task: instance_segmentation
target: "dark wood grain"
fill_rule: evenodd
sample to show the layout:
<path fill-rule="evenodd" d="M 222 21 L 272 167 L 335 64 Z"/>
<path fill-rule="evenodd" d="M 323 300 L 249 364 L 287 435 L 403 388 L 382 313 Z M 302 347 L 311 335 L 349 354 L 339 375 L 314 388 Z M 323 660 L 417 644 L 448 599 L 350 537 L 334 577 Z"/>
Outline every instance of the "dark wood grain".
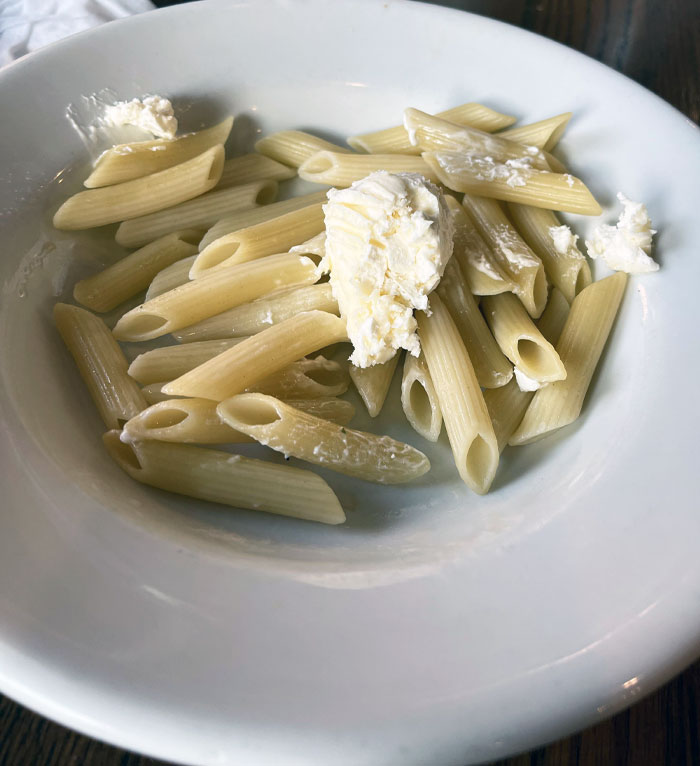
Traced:
<path fill-rule="evenodd" d="M 539 33 L 600 60 L 657 93 L 697 123 L 700 119 L 700 0 L 452 0 L 439 3 L 493 17 Z M 624 712 L 585 731 L 528 753 L 498 762 L 495 766 L 678 766 L 700 764 L 700 661 L 655 693 Z M 162 762 L 129 753 L 80 735 L 47 720 L 4 698 L 0 698 L 0 766 L 23 766 L 27 764 L 46 766 L 156 766 Z M 570 95 L 575 101 L 575 82 Z M 173 4 L 162 0 L 157 5 Z"/>

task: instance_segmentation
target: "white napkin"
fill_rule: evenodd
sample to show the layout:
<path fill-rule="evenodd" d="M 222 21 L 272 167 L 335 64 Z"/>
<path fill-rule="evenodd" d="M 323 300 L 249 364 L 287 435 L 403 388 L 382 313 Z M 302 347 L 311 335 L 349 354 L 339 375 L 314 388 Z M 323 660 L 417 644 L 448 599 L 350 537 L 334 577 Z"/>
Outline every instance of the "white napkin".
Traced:
<path fill-rule="evenodd" d="M 155 7 L 149 0 L 0 0 L 0 67 L 20 57 L 39 48 L 75 33 L 116 19 L 151 10 Z"/>

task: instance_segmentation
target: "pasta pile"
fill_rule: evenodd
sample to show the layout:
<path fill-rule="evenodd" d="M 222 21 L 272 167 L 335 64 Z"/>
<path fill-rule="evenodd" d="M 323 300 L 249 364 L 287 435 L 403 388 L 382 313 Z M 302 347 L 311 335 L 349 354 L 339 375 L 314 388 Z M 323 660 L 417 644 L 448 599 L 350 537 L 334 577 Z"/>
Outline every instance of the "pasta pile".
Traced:
<path fill-rule="evenodd" d="M 402 366 L 401 403 L 409 423 L 425 440 L 437 441 L 444 422 L 459 476 L 480 495 L 490 489 L 504 446 L 530 443 L 576 420 L 620 303 L 627 278 L 622 272 L 594 283 L 586 260 L 553 211 L 597 215 L 602 211 L 587 187 L 550 154 L 568 124 L 570 113 L 515 128 L 513 118 L 472 102 L 433 116 L 407 108 L 403 125 L 347 139 L 351 150 L 300 131 L 282 131 L 258 140 L 254 153 L 226 160 L 223 150 L 234 118 L 197 133 L 112 147 L 100 157 L 83 190 L 64 202 L 53 217 L 57 229 L 74 230 L 119 223 L 115 241 L 135 252 L 74 286 L 76 306 L 58 303 L 54 320 L 108 429 L 103 439 L 108 452 L 124 471 L 140 482 L 205 500 L 332 524 L 344 522 L 344 511 L 330 486 L 312 471 L 250 458 L 205 446 L 256 441 L 281 453 L 364 480 L 390 484 L 413 480 L 431 469 L 427 456 L 410 444 L 348 427 L 355 413 L 352 404 L 340 398 L 352 381 L 372 418 L 380 412 L 401 357 L 363 370 L 329 359 L 336 344 L 347 342 L 345 323 L 319 264 L 324 252 L 324 191 L 275 203 L 279 183 L 295 177 L 343 188 L 377 170 L 418 173 L 442 186 L 455 223 L 454 254 L 430 302 L 430 312 L 417 312 L 421 356 L 406 356 Z M 168 335 L 177 342 L 142 353 L 129 365 L 118 343 L 161 339 Z M 109 311 L 144 291 L 145 301 L 122 315 L 112 330 L 95 314 Z M 522 391 L 514 377 L 514 368 L 536 389 Z"/>

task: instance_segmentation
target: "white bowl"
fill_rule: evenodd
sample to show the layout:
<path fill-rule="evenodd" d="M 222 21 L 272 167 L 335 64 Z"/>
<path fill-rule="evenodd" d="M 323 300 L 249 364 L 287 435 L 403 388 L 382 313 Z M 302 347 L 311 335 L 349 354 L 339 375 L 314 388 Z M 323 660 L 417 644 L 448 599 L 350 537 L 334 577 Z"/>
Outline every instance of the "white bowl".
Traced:
<path fill-rule="evenodd" d="M 619 709 L 681 669 L 699 652 L 700 510 L 696 487 L 697 399 L 700 260 L 697 253 L 700 151 L 697 129 L 664 102 L 610 70 L 553 42 L 465 13 L 406 2 L 257 1 L 196 3 L 120 21 L 56 44 L 0 72 L 0 226 L 2 293 L 0 324 L 3 501 L 0 510 L 0 690 L 68 726 L 131 749 L 176 761 L 219 764 L 458 764 L 503 756 L 567 733 Z M 248 148 L 258 131 L 304 127 L 336 138 L 398 123 L 405 105 L 436 110 L 474 99 L 529 121 L 572 109 L 576 115 L 561 146 L 562 155 L 605 204 L 620 190 L 647 203 L 658 234 L 659 273 L 632 281 L 580 421 L 538 445 L 507 451 L 491 495 L 477 498 L 458 481 L 445 439 L 432 448 L 399 424 L 395 407 L 376 426 L 427 450 L 435 467 L 421 482 L 398 488 L 375 487 L 324 472 L 348 509 L 348 525 L 333 528 L 194 502 L 137 485 L 112 464 L 100 445 L 102 425 L 50 321 L 53 302 L 69 298 L 74 281 L 117 256 L 109 235 L 53 233 L 49 213 L 83 178 L 89 156 L 65 116 L 67 106 L 108 87 L 116 99 L 156 93 L 173 98 L 187 130 L 235 111 L 234 149 Z M 570 217 L 579 235 L 590 232 L 592 221 Z"/>

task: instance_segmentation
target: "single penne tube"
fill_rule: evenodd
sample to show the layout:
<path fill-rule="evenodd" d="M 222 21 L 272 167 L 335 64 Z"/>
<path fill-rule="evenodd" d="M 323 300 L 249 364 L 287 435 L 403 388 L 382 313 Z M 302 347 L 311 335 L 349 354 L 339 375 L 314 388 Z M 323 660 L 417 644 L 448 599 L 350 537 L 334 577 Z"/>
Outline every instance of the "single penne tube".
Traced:
<path fill-rule="evenodd" d="M 209 228 L 220 219 L 233 211 L 251 209 L 272 202 L 276 196 L 278 189 L 276 181 L 266 180 L 211 191 L 196 198 L 172 207 L 125 221 L 118 227 L 115 237 L 117 243 L 125 247 L 138 247 L 168 233 L 184 228 Z"/>
<path fill-rule="evenodd" d="M 384 363 L 365 368 L 361 368 L 351 365 L 349 371 L 350 377 L 365 405 L 370 416 L 376 418 L 383 406 L 401 354 L 397 352 L 391 359 Z"/>
<path fill-rule="evenodd" d="M 602 208 L 582 181 L 572 175 L 535 169 L 528 167 L 516 160 L 503 163 L 496 162 L 489 157 L 478 157 L 456 152 L 423 152 L 421 156 L 432 170 L 433 176 L 450 189 L 458 192 L 566 212 L 596 216 L 601 214 Z"/>
<path fill-rule="evenodd" d="M 154 276 L 147 289 L 144 302 L 146 302 L 162 294 L 190 281 L 189 274 L 191 267 L 196 257 L 196 253 L 179 260 L 167 267 L 163 269 Z"/>
<path fill-rule="evenodd" d="M 228 338 L 230 339 L 203 341 L 178 345 L 173 345 L 156 348 L 138 355 L 129 365 L 128 374 L 139 383 L 143 385 L 174 379 L 239 343 L 244 338 Z"/>
<path fill-rule="evenodd" d="M 556 430 L 570 424 L 579 417 L 587 390 L 617 314 L 627 281 L 627 275 L 622 271 L 593 283 L 576 296 L 556 347 L 568 374 L 565 380 L 558 381 L 540 389 L 536 392 L 520 424 L 509 440 L 510 445 L 521 445 L 535 441 Z"/>
<path fill-rule="evenodd" d="M 196 197 L 212 189 L 219 180 L 224 160 L 224 146 L 218 145 L 187 161 L 159 172 L 119 184 L 78 192 L 63 203 L 55 214 L 53 220 L 54 227 L 61 230 L 75 230 L 101 226 L 156 212 Z"/>
<path fill-rule="evenodd" d="M 189 325 L 233 307 L 250 301 L 281 286 L 291 284 L 310 284 L 317 280 L 314 261 L 304 256 L 284 254 L 221 269 L 175 288 L 154 298 L 124 314 L 116 324 L 113 331 L 116 338 L 123 341 L 135 341 L 150 340 Z"/>
<path fill-rule="evenodd" d="M 297 168 L 310 157 L 320 151 L 328 151 L 340 153 L 349 153 L 348 149 L 302 131 L 288 130 L 271 134 L 260 139 L 255 144 L 256 151 L 281 163 Z"/>
<path fill-rule="evenodd" d="M 347 367 L 335 361 L 327 359 L 320 354 L 312 358 L 303 358 L 291 363 L 286 367 L 267 376 L 248 388 L 249 391 L 268 394 L 284 400 L 315 399 L 339 396 L 347 391 L 350 381 Z"/>
<path fill-rule="evenodd" d="M 507 209 L 510 217 L 521 236 L 543 263 L 546 274 L 550 282 L 561 291 L 570 304 L 578 292 L 592 282 L 590 269 L 585 257 L 578 248 L 576 242 L 578 237 L 572 234 L 568 226 L 563 225 L 552 211 L 524 205 L 509 204 Z"/>
<path fill-rule="evenodd" d="M 271 254 L 286 252 L 293 246 L 302 242 L 317 234 L 323 229 L 324 223 L 323 207 L 319 202 L 273 219 L 234 232 L 217 239 L 200 252 L 192 267 L 190 275 L 193 280 L 215 270 L 258 259 Z"/>
<path fill-rule="evenodd" d="M 127 361 L 108 328 L 101 319 L 88 311 L 79 307 L 59 303 L 54 306 L 53 315 L 57 329 L 74 360 L 92 398 L 107 428 L 121 428 L 122 424 L 146 407 L 146 402 L 137 384 L 127 374 Z"/>
<path fill-rule="evenodd" d="M 419 154 L 420 150 L 410 142 L 409 136 L 404 126 L 400 125 L 395 127 L 351 137 L 347 139 L 348 144 L 356 150 L 371 153 L 380 153 Z M 462 125 L 468 125 L 487 132 L 492 132 L 511 125 L 516 121 L 514 117 L 497 112 L 478 103 L 467 103 L 445 111 L 435 113 L 437 117 Z"/>
<path fill-rule="evenodd" d="M 211 340 L 252 335 L 304 311 L 317 310 L 338 314 L 338 304 L 332 294 L 330 283 L 326 283 L 290 288 L 239 306 L 172 333 L 179 342 L 188 344 L 194 341 Z"/>
<path fill-rule="evenodd" d="M 548 383 L 567 378 L 567 371 L 553 345 L 548 342 L 533 322 L 518 299 L 509 293 L 496 296 L 487 296 L 482 299 L 481 306 L 485 317 L 501 350 L 521 372 L 529 378 L 540 383 Z"/>
<path fill-rule="evenodd" d="M 248 458 L 222 451 L 181 444 L 171 444 L 150 440 L 128 444 L 120 441 L 119 431 L 110 431 L 102 437 L 110 456 L 129 476 L 142 483 L 179 494 L 241 508 L 267 512 L 330 524 L 342 524 L 345 520 L 345 515 L 334 493 L 323 479 L 310 471 Z"/>
<path fill-rule="evenodd" d="M 423 352 L 437 395 L 458 472 L 463 481 L 476 493 L 485 494 L 491 486 L 498 465 L 499 455 L 497 443 L 492 424 L 472 365 L 459 333 L 446 308 L 434 292 L 430 298 L 431 315 L 417 311 L 418 332 Z"/>
<path fill-rule="evenodd" d="M 442 416 L 435 388 L 422 352 L 417 358 L 406 353 L 403 368 L 401 391 L 401 401 L 403 410 L 411 426 L 422 436 L 432 442 L 437 442 L 442 426 Z"/>
<path fill-rule="evenodd" d="M 166 442 L 210 444 L 241 443 L 253 441 L 252 437 L 235 430 L 221 420 L 216 411 L 217 402 L 204 399 L 192 399 L 180 398 L 161 402 L 150 406 L 124 424 L 122 440 L 129 442 L 153 439 Z M 352 404 L 338 398 L 327 397 L 320 399 L 287 401 L 287 404 L 300 410 L 344 426 L 354 416 L 354 408 Z"/>
<path fill-rule="evenodd" d="M 515 283 L 500 268 L 491 250 L 479 233 L 474 223 L 457 200 L 449 194 L 445 198 L 451 212 L 454 227 L 453 246 L 453 259 L 457 261 L 471 292 L 475 295 L 486 295 L 512 291 Z"/>
<path fill-rule="evenodd" d="M 310 182 L 332 185 L 336 187 L 348 187 L 354 182 L 378 170 L 385 170 L 391 173 L 417 173 L 432 181 L 437 181 L 437 174 L 422 158 L 404 155 L 380 154 L 345 154 L 328 151 L 321 151 L 309 157 L 298 169 L 299 177 Z"/>
<path fill-rule="evenodd" d="M 197 253 L 199 234 L 196 230 L 184 230 L 165 235 L 118 261 L 97 274 L 79 281 L 74 287 L 73 296 L 76 301 L 94 311 L 101 312 L 109 311 L 148 287 L 157 274 L 167 267 Z"/>
<path fill-rule="evenodd" d="M 254 181 L 263 180 L 281 181 L 290 179 L 296 176 L 296 170 L 256 152 L 247 154 L 232 158 L 225 161 L 220 179 L 217 188 L 222 188 L 250 183 Z"/>
<path fill-rule="evenodd" d="M 531 316 L 537 317 L 542 313 L 547 297 L 547 279 L 542 262 L 520 236 L 507 218 L 500 204 L 494 200 L 464 195 L 462 203 L 478 231 L 489 247 L 493 258 L 499 269 L 512 284 L 511 290 L 520 298 Z"/>
<path fill-rule="evenodd" d="M 438 294 L 448 310 L 453 321 L 459 332 L 473 366 L 480 386 L 484 388 L 495 388 L 505 385 L 513 375 L 513 367 L 500 349 L 484 319 L 474 298 L 462 276 L 459 265 L 453 257 L 448 263 L 438 289 Z"/>
<path fill-rule="evenodd" d="M 163 388 L 164 393 L 205 398 L 220 401 L 243 391 L 309 354 L 334 343 L 347 340 L 345 322 L 334 314 L 318 311 L 311 311 L 299 314 L 250 337 L 243 342 L 171 382 Z"/>
<path fill-rule="evenodd" d="M 567 112 L 533 123 L 509 128 L 497 134 L 512 141 L 535 146 L 546 151 L 551 151 L 560 140 L 572 116 L 572 112 Z"/>
<path fill-rule="evenodd" d="M 241 394 L 227 399 L 218 405 L 217 410 L 220 417 L 233 428 L 251 436 L 258 442 L 283 453 L 358 478 L 384 484 L 402 483 L 419 477 L 429 470 L 431 464 L 425 455 L 409 445 L 390 438 L 339 426 L 301 411 L 275 398 L 261 394 Z"/>
<path fill-rule="evenodd" d="M 534 146 L 511 141 L 498 134 L 492 134 L 467 126 L 457 124 L 412 108 L 407 108 L 404 112 L 404 125 L 412 143 L 417 145 L 423 152 L 455 152 L 492 158 L 494 162 L 504 163 L 510 160 L 521 160 L 527 168 L 549 169 L 548 162 L 541 150 Z"/>
<path fill-rule="evenodd" d="M 84 183 L 87 188 L 95 188 L 120 183 L 156 173 L 189 160 L 216 146 L 225 144 L 233 124 L 233 117 L 228 117 L 220 123 L 211 127 L 173 139 L 156 139 L 117 145 L 105 151 L 98 159 L 93 170 Z"/>
<path fill-rule="evenodd" d="M 514 378 L 509 383 L 502 387 L 484 391 L 484 399 L 492 422 L 498 445 L 499 453 L 503 451 L 511 436 L 522 420 L 523 416 L 535 393 L 520 390 Z"/>
<path fill-rule="evenodd" d="M 555 286 L 551 291 L 547 304 L 543 313 L 536 323 L 539 330 L 546 339 L 555 347 L 558 341 L 566 321 L 570 309 L 569 304 L 561 292 Z"/>

